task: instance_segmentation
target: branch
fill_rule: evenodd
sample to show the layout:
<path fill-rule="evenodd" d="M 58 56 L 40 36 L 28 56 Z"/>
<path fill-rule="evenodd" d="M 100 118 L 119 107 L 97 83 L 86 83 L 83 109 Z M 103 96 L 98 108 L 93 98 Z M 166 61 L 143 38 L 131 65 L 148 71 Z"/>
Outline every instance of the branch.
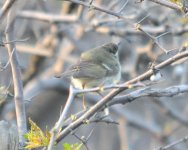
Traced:
<path fill-rule="evenodd" d="M 2 22 L 2 19 L 12 6 L 16 1 L 17 0 L 7 0 L 0 11 L 0 22 Z"/>
<path fill-rule="evenodd" d="M 73 135 L 79 140 L 80 140 L 85 147 L 86 150 L 90 150 L 89 149 L 87 145 L 87 143 L 89 139 L 93 133 L 94 129 L 93 128 L 87 137 L 86 139 L 85 136 L 80 137 L 75 133 L 73 131 L 72 135 Z"/>
<path fill-rule="evenodd" d="M 55 140 L 56 134 L 60 131 L 63 124 L 66 118 L 71 105 L 73 101 L 76 94 L 74 91 L 74 88 L 71 86 L 70 85 L 69 95 L 68 99 L 65 105 L 62 113 L 58 121 L 55 125 L 55 126 L 52 130 L 51 136 L 50 138 L 50 142 L 48 148 L 48 150 L 53 150 L 53 148 Z"/>
<path fill-rule="evenodd" d="M 84 114 L 82 116 L 72 123 L 61 132 L 58 137 L 56 141 L 58 142 L 65 137 L 73 130 L 77 128 L 82 124 L 83 124 L 83 120 L 87 120 L 89 118 L 95 113 L 101 109 L 110 101 L 117 95 L 128 88 L 124 87 L 121 87 L 123 88 L 120 88 L 113 90 L 109 93 L 103 98 L 99 101 L 93 106 Z M 187 57 L 188 57 L 188 51 L 184 51 L 186 52 L 179 53 L 172 57 L 164 61 L 156 66 L 155 65 L 155 69 L 161 69 L 165 67 L 182 58 Z M 128 85 L 136 83 L 136 82 L 145 80 L 149 78 L 150 78 L 150 76 L 154 74 L 154 72 L 151 68 L 150 70 L 135 78 L 123 84 Z"/>
<path fill-rule="evenodd" d="M 23 84 L 21 78 L 21 71 L 18 62 L 16 47 L 15 42 L 12 42 L 6 46 L 8 47 L 9 58 L 12 58 L 10 61 L 12 72 L 14 87 L 14 95 L 16 113 L 17 123 L 19 135 L 19 141 L 22 147 L 25 143 L 25 140 L 23 136 L 26 132 L 27 130 L 26 119 L 25 106 L 23 96 Z M 12 41 L 14 41 L 14 21 L 12 21 L 10 16 L 14 13 L 12 10 L 9 10 L 8 17 L 7 25 L 6 30 L 6 38 L 7 42 Z M 12 4 L 14 1 L 15 0 L 12 0 Z M 14 50 L 14 54 L 13 52 Z"/>
<path fill-rule="evenodd" d="M 118 17 L 118 18 L 126 20 L 127 19 L 131 19 L 134 17 L 126 17 L 122 15 L 119 13 L 113 12 L 109 10 L 96 6 L 92 4 L 83 2 L 84 1 L 74 0 L 63 0 L 65 1 L 69 1 L 73 3 L 81 5 L 87 7 L 91 9 L 97 10 L 103 12 L 107 14 L 109 14 L 113 16 Z"/>
<path fill-rule="evenodd" d="M 60 22 L 64 22 L 68 23 L 75 22 L 79 19 L 78 18 L 76 15 L 65 15 L 61 16 L 63 15 L 50 14 L 42 12 L 32 11 L 26 10 L 28 11 L 22 11 L 18 12 L 18 17 L 23 18 L 30 19 L 34 19 L 42 21 L 50 22 L 51 23 Z"/>
<path fill-rule="evenodd" d="M 149 0 L 147 1 L 152 1 L 153 2 L 161 5 L 172 9 L 176 10 L 180 12 L 182 12 L 182 11 L 181 7 L 176 4 L 166 0 Z"/>
<path fill-rule="evenodd" d="M 163 33 L 160 35 L 156 37 L 153 36 L 148 33 L 149 32 L 144 31 L 140 24 L 137 24 L 136 27 L 136 29 L 142 32 L 152 40 L 157 46 L 167 54 L 171 51 L 173 50 L 167 50 L 160 45 L 158 39 L 163 36 L 171 32 L 167 32 Z"/>
<path fill-rule="evenodd" d="M 7 62 L 4 66 L 2 64 L 2 67 L 0 62 L 0 72 L 5 70 L 8 66 L 9 65 L 12 58 L 13 52 L 14 54 L 15 49 L 13 49 L 9 58 Z"/>
<path fill-rule="evenodd" d="M 131 102 L 139 98 L 147 96 L 154 97 L 172 97 L 179 94 L 188 92 L 188 85 L 182 85 L 178 86 L 175 86 L 169 87 L 165 89 L 152 89 L 148 87 L 144 88 L 145 89 L 140 89 L 129 94 L 122 96 L 120 96 L 114 99 L 115 100 L 111 102 L 107 105 L 110 106 L 117 104 L 123 104 L 123 105 L 127 103 Z"/>
<path fill-rule="evenodd" d="M 163 147 L 158 148 L 157 150 L 166 150 L 172 148 L 177 145 L 182 143 L 186 143 L 188 140 L 188 136 L 185 137 L 174 142 L 170 144 Z"/>

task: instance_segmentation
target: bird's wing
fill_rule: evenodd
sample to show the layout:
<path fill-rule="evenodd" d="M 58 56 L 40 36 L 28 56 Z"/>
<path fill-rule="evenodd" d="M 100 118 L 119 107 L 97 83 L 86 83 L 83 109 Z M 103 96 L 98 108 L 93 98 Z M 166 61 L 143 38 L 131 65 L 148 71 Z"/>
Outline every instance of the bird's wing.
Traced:
<path fill-rule="evenodd" d="M 91 62 L 85 61 L 81 61 L 76 65 L 72 66 L 70 70 L 72 70 L 71 72 L 73 77 L 75 78 L 79 78 L 98 79 L 105 77 L 107 74 L 108 70 L 102 66 L 102 65 Z"/>

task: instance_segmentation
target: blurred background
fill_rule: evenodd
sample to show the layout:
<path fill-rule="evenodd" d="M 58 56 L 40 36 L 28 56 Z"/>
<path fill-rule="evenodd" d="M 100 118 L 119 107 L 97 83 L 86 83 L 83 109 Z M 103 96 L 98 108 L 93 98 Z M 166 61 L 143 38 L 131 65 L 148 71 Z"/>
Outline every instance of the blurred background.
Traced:
<path fill-rule="evenodd" d="M 180 13 L 174 10 L 149 1 L 138 2 L 138 0 L 93 0 L 92 4 L 117 13 L 128 19 L 123 19 L 86 7 L 66 1 L 52 0 L 20 0 L 14 4 L 16 23 L 15 24 L 15 36 L 17 40 L 26 39 L 25 41 L 16 43 L 17 49 L 19 53 L 19 63 L 22 70 L 22 76 L 24 87 L 24 97 L 26 106 L 27 114 L 38 126 L 45 130 L 46 126 L 50 130 L 58 119 L 66 101 L 68 96 L 68 88 L 70 83 L 68 79 L 56 79 L 53 75 L 61 73 L 65 70 L 72 64 L 78 61 L 80 54 L 84 51 L 104 44 L 110 42 L 116 43 L 121 42 L 119 56 L 122 68 L 122 76 L 121 83 L 125 82 L 143 73 L 147 70 L 151 62 L 159 63 L 175 54 L 183 45 L 188 39 L 188 18 Z M 144 97 L 125 105 L 117 105 L 110 108 L 110 115 L 118 124 L 95 123 L 82 126 L 76 131 L 76 134 L 87 137 L 93 129 L 93 132 L 87 143 L 90 150 L 139 150 L 154 149 L 158 148 L 188 135 L 188 111 L 187 98 L 188 94 L 184 94 L 173 97 L 167 98 L 160 98 Z M 188 62 L 184 61 L 181 63 L 176 63 L 161 70 L 162 78 L 157 84 L 152 86 L 162 89 L 173 85 L 188 84 Z M 5 95 L 0 100 L 0 119 L 15 122 L 15 116 L 14 103 L 11 95 Z M 13 89 L 10 66 L 5 70 L 0 72 L 0 85 L 3 91 L 6 89 L 13 94 Z M 83 110 L 82 103 L 82 99 L 76 98 L 71 106 L 70 115 Z M 0 47 L 0 63 L 5 65 L 8 59 L 7 49 L 4 47 Z M 57 145 L 57 149 L 62 149 L 62 145 L 66 142 L 71 143 L 80 142 L 72 135 L 70 135 Z M 140 23 L 145 32 L 157 38 L 158 44 L 157 44 L 143 32 L 136 30 L 135 23 Z M 6 19 L 0 24 L 0 39 L 5 42 L 4 32 L 6 23 Z M 182 143 L 172 148 L 176 150 L 187 150 L 188 144 Z M 165 54 L 164 50 L 174 50 L 169 55 Z M 86 99 L 89 106 L 96 102 Z M 0 7 L 4 4 L 5 0 L 0 0 Z M 88 4 L 88 0 L 82 0 Z M 121 94 L 129 93 L 128 91 Z"/>

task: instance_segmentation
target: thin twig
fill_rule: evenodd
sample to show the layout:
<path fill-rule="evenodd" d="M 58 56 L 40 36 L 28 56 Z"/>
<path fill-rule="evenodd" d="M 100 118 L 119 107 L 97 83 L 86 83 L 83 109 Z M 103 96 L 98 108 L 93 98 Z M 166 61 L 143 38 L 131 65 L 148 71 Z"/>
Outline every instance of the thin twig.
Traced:
<path fill-rule="evenodd" d="M 10 56 L 7 62 L 4 66 L 0 66 L 0 71 L 2 71 L 6 69 L 10 63 L 10 62 L 12 58 L 12 56 L 15 50 L 15 47 L 12 51 Z"/>
<path fill-rule="evenodd" d="M 134 17 L 126 17 L 120 14 L 106 9 L 96 6 L 92 4 L 91 6 L 90 3 L 86 3 L 82 1 L 76 0 L 63 0 L 65 1 L 69 1 L 76 4 L 82 5 L 91 9 L 93 9 L 103 12 L 107 14 L 109 14 L 116 17 L 126 20 L 128 19 L 132 19 Z"/>
<path fill-rule="evenodd" d="M 172 148 L 177 145 L 182 143 L 186 143 L 188 140 L 188 136 L 185 137 L 174 142 L 170 144 L 163 147 L 158 148 L 157 150 L 166 150 Z"/>
<path fill-rule="evenodd" d="M 30 39 L 29 36 L 28 38 L 17 40 L 13 40 L 8 42 L 0 41 L 0 46 L 4 46 L 5 44 L 9 44 L 13 42 L 16 43 L 20 42 L 24 42 Z"/>
<path fill-rule="evenodd" d="M 128 3 L 130 1 L 128 0 L 127 0 L 117 13 L 120 14 Z"/>
<path fill-rule="evenodd" d="M 181 12 L 181 10 L 182 12 L 181 7 L 174 3 L 166 0 L 149 0 L 147 1 L 152 1 L 153 2 L 161 5 L 167 7 Z"/>
<path fill-rule="evenodd" d="M 55 139 L 56 135 L 60 130 L 66 118 L 71 105 L 74 99 L 75 95 L 74 88 L 71 86 L 70 85 L 69 92 L 69 96 L 67 101 L 64 107 L 62 114 L 61 114 L 59 119 L 52 130 L 50 141 L 48 148 L 48 150 L 53 150 Z"/>
<path fill-rule="evenodd" d="M 59 15 L 41 12 L 33 11 L 26 10 L 18 12 L 18 17 L 28 19 L 33 19 L 43 21 L 52 23 L 59 22 L 65 22 L 69 23 L 76 22 L 78 20 L 78 16 L 74 15 Z"/>
<path fill-rule="evenodd" d="M 112 120 L 112 119 L 107 117 L 107 115 L 100 116 L 100 113 L 98 117 L 97 115 L 98 115 L 97 113 L 95 117 L 94 115 L 94 117 L 89 120 L 89 123 L 102 123 L 111 124 L 118 125 L 120 124 L 116 121 Z"/>
<path fill-rule="evenodd" d="M 128 85 L 123 84 L 115 85 L 110 85 L 102 87 L 98 87 L 87 89 L 82 89 L 84 90 L 80 89 L 74 89 L 74 93 L 77 94 L 86 93 L 95 92 L 107 90 L 112 89 L 120 88 L 124 87 L 129 88 L 144 87 L 145 85 L 139 82 L 134 84 Z"/>
<path fill-rule="evenodd" d="M 87 145 L 87 143 L 83 137 L 79 137 L 76 133 L 72 132 L 72 136 L 73 134 L 80 142 L 81 140 L 81 142 L 84 146 L 86 150 L 90 150 L 89 149 Z"/>
<path fill-rule="evenodd" d="M 150 38 L 157 46 L 167 54 L 171 51 L 173 50 L 167 50 L 161 46 L 158 40 L 159 38 L 171 32 L 167 32 L 163 33 L 160 35 L 156 37 L 153 36 L 147 32 L 143 30 L 143 29 L 140 24 L 137 24 L 136 27 L 136 29 L 142 32 Z"/>

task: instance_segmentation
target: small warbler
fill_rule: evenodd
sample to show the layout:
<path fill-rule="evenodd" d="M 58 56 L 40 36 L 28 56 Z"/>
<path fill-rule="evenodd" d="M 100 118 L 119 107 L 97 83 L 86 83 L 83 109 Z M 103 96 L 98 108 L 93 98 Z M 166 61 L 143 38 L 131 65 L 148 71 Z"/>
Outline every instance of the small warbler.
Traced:
<path fill-rule="evenodd" d="M 96 48 L 94 48 L 82 53 L 78 62 L 79 63 L 77 63 L 73 65 L 67 70 L 60 75 L 55 76 L 58 77 L 71 77 L 71 82 L 75 88 L 81 89 L 90 88 L 96 87 L 104 85 L 111 85 L 116 83 L 120 81 L 121 75 L 121 68 L 118 56 L 118 45 L 117 45 L 113 43 L 108 43 L 106 44 Z"/>

